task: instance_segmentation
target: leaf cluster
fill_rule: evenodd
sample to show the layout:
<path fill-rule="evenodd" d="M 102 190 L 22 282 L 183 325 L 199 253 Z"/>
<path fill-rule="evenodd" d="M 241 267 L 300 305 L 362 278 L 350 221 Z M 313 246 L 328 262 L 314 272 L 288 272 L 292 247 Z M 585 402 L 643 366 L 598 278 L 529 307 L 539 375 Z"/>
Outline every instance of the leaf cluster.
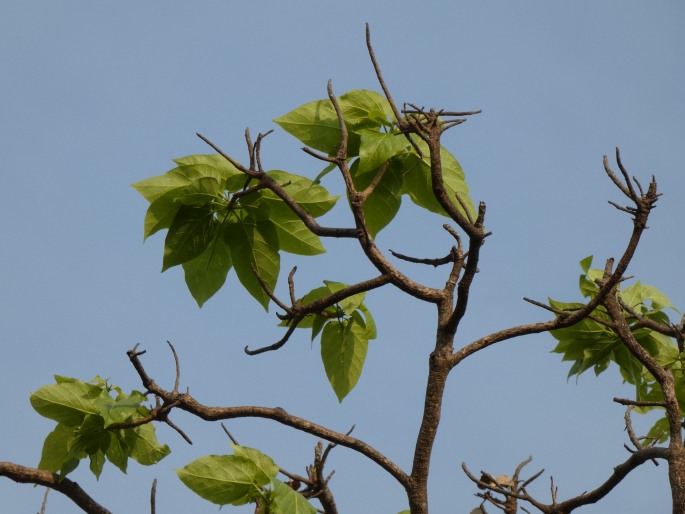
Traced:
<path fill-rule="evenodd" d="M 562 360 L 572 362 L 568 377 L 579 376 L 591 367 L 596 375 L 606 371 L 612 362 L 617 365 L 624 382 L 635 386 L 635 402 L 664 402 L 661 388 L 651 373 L 624 345 L 613 326 L 612 320 L 604 306 L 598 306 L 589 317 L 572 326 L 551 331 L 551 333 L 559 341 L 553 352 L 562 354 Z M 624 289 L 618 288 L 619 297 L 626 320 L 635 339 L 655 360 L 660 366 L 673 370 L 676 383 L 676 392 L 683 412 L 685 412 L 685 379 L 682 374 L 685 356 L 674 339 L 655 329 L 656 326 L 667 327 L 671 324 L 665 309 L 675 310 L 667 296 L 656 288 L 638 281 Z M 579 289 L 585 298 L 593 299 L 599 290 L 598 282 L 603 276 L 603 270 L 591 268 L 592 255 L 579 262 L 583 273 L 579 278 Z M 558 313 L 572 312 L 581 308 L 585 304 L 560 302 L 549 299 L 549 305 Z M 660 419 L 650 431 L 647 437 L 665 440 L 667 421 L 665 417 Z M 655 407 L 644 406 L 637 410 L 645 412 Z"/>
<path fill-rule="evenodd" d="M 125 474 L 129 457 L 144 465 L 154 465 L 171 452 L 169 447 L 158 442 L 152 423 L 135 424 L 151 415 L 149 409 L 141 404 L 148 399 L 143 393 L 134 390 L 129 395 L 98 377 L 89 383 L 76 379 L 55 375 L 56 384 L 42 387 L 30 395 L 31 406 L 41 415 L 57 422 L 55 429 L 48 435 L 44 443 L 39 468 L 59 473 L 62 478 L 75 469 L 82 459 L 89 458 L 90 469 L 98 479 L 107 459 Z"/>

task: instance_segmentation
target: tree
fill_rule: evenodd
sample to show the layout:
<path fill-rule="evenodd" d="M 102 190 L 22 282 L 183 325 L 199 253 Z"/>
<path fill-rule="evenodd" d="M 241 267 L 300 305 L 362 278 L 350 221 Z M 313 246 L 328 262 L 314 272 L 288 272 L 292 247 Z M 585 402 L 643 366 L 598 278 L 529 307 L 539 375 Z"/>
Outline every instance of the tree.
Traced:
<path fill-rule="evenodd" d="M 399 109 L 386 86 L 367 34 L 368 48 L 383 94 L 356 89 L 337 98 L 329 81 L 328 98 L 308 103 L 274 121 L 306 145 L 305 152 L 327 165 L 314 180 L 280 170 L 264 171 L 260 158 L 265 133 L 253 140 L 246 131 L 249 165 L 242 164 L 203 136 L 199 136 L 217 153 L 177 158 L 174 170 L 133 185 L 151 203 L 145 218 L 145 237 L 166 229 L 163 270 L 182 264 L 189 290 L 200 306 L 220 289 L 232 268 L 246 290 L 265 308 L 272 302 L 278 306 L 285 336 L 269 346 L 244 349 L 249 356 L 280 349 L 302 328 L 311 329 L 311 339 L 320 338 L 321 358 L 331 386 L 340 401 L 354 388 L 362 372 L 369 341 L 377 337 L 375 322 L 364 302 L 366 293 L 388 285 L 437 309 L 435 340 L 428 357 L 429 370 L 424 407 L 411 470 L 407 472 L 368 443 L 273 407 L 208 407 L 180 389 L 180 363 L 170 343 L 178 367 L 173 390 L 162 389 L 147 372 L 137 346 L 127 352 L 144 390 L 127 393 L 100 378 L 88 382 L 57 376 L 55 384 L 38 389 L 30 398 L 35 410 L 58 423 L 46 440 L 38 470 L 7 463 L 0 464 L 0 473 L 18 481 L 46 485 L 65 493 L 87 512 L 108 512 L 66 476 L 87 456 L 92 473 L 99 476 L 107 459 L 125 472 L 129 457 L 143 464 L 157 464 L 170 450 L 157 441 L 152 422 L 167 423 L 188 439 L 169 417 L 176 408 L 209 421 L 253 416 L 267 418 L 330 442 L 316 447 L 314 463 L 303 476 L 282 469 L 266 454 L 233 441 L 234 455 L 200 457 L 179 471 L 179 478 L 193 491 L 217 505 L 255 503 L 257 512 L 315 512 L 311 499 L 316 499 L 325 513 L 338 512 L 324 467 L 334 445 L 346 447 L 375 462 L 405 489 L 410 513 L 428 513 L 427 479 L 448 374 L 468 357 L 499 342 L 534 333 L 549 332 L 560 342 L 555 350 L 573 363 L 568 376 L 578 375 L 591 368 L 599 375 L 614 361 L 626 381 L 635 386 L 635 399 L 616 399 L 627 406 L 626 429 L 634 450 L 605 482 L 592 491 L 559 502 L 554 491 L 550 505 L 528 494 L 527 486 L 542 473 L 520 478 L 526 461 L 519 463 L 511 477 L 483 472 L 479 479 L 464 465 L 464 471 L 481 490 L 482 501 L 512 513 L 527 503 L 546 513 L 566 513 L 605 497 L 631 470 L 653 459 L 667 460 L 675 513 L 685 510 L 685 460 L 682 433 L 684 319 L 672 324 L 665 311 L 673 308 L 665 294 L 639 282 L 625 288 L 625 274 L 659 195 L 654 178 L 646 188 L 626 171 L 617 149 L 618 176 L 604 159 L 606 175 L 629 200 L 629 206 L 610 203 L 632 217 L 633 231 L 622 256 L 598 269 L 591 268 L 592 258 L 581 260 L 580 290 L 588 303 L 528 301 L 553 313 L 554 319 L 498 331 L 459 347 L 454 340 L 466 311 L 483 244 L 487 236 L 485 203 L 473 206 L 460 164 L 441 144 L 441 134 L 479 113 L 428 109 L 409 104 Z M 444 257 L 417 257 L 391 251 L 393 258 L 421 265 L 446 267 L 444 287 L 425 286 L 404 275 L 376 245 L 374 237 L 392 221 L 405 194 L 417 206 L 449 219 L 444 229 L 453 242 Z M 296 293 L 295 267 L 288 276 L 288 300 L 276 295 L 281 251 L 307 256 L 322 253 L 324 238 L 354 239 L 377 273 L 351 285 L 332 281 L 301 296 Z M 341 174 L 354 226 L 340 228 L 321 225 L 316 219 L 328 212 L 338 201 L 321 184 L 326 175 L 336 170 Z M 635 436 L 629 414 L 657 409 L 664 414 L 644 438 Z M 154 407 L 144 406 L 154 396 Z"/>

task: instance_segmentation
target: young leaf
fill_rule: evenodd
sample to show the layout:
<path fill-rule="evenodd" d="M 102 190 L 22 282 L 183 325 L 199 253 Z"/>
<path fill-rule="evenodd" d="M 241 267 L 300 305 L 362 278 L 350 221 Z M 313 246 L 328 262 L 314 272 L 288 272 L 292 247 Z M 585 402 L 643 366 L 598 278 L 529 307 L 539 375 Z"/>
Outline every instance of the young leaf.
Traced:
<path fill-rule="evenodd" d="M 178 211 L 166 235 L 162 271 L 191 260 L 203 253 L 210 244 L 216 234 L 217 222 L 211 209 L 206 206 L 182 206 Z"/>
<path fill-rule="evenodd" d="M 283 482 L 277 479 L 273 479 L 273 492 L 270 513 L 273 514 L 315 514 L 317 511 L 302 495 Z"/>
<path fill-rule="evenodd" d="M 345 314 L 349 315 L 358 308 L 365 298 L 365 292 L 361 292 L 346 298 L 338 302 L 338 306 L 343 310 Z M 346 284 L 323 280 L 330 293 L 334 293 L 343 289 L 348 286 Z"/>
<path fill-rule="evenodd" d="M 589 270 L 593 260 L 593 256 L 591 255 L 580 261 L 580 266 L 584 273 L 587 274 Z"/>
<path fill-rule="evenodd" d="M 243 175 L 243 173 L 232 165 L 229 161 L 222 156 L 217 154 L 197 154 L 175 159 L 173 161 L 180 166 L 184 166 L 193 167 L 197 170 L 203 170 L 206 176 L 211 176 L 215 178 L 220 177 L 225 180 L 236 175 Z"/>
<path fill-rule="evenodd" d="M 330 383 L 340 403 L 355 386 L 361 374 L 367 351 L 368 345 L 365 328 L 352 320 L 345 320 L 341 322 L 331 321 L 325 325 L 321 337 L 321 355 L 325 370 Z"/>
<path fill-rule="evenodd" d="M 235 455 L 244 457 L 250 459 L 261 471 L 264 475 L 270 479 L 272 479 L 279 473 L 279 468 L 271 458 L 260 451 L 253 448 L 236 445 L 231 445 Z"/>
<path fill-rule="evenodd" d="M 60 471 L 69 461 L 75 458 L 68 449 L 68 444 L 73 435 L 74 427 L 58 423 L 54 430 L 47 436 L 44 442 L 40 461 L 38 467 L 40 469 L 56 472 Z M 77 463 L 79 458 L 76 458 Z"/>
<path fill-rule="evenodd" d="M 401 134 L 379 132 L 368 130 L 362 130 L 360 136 L 359 165 L 358 174 L 364 174 L 376 169 L 396 155 L 404 151 L 408 144 L 407 139 Z"/>
<path fill-rule="evenodd" d="M 147 408 L 140 404 L 148 399 L 139 391 L 133 391 L 130 395 L 120 394 L 116 400 L 107 395 L 102 395 L 95 401 L 95 405 L 103 419 L 105 429 L 113 424 L 121 423 L 142 417 L 148 414 Z"/>
<path fill-rule="evenodd" d="M 201 497 L 213 503 L 221 505 L 229 504 L 234 505 L 242 505 L 249 502 L 259 494 L 259 487 L 268 484 L 270 479 L 251 459 L 244 456 L 234 455 L 209 455 L 198 459 L 175 471 L 184 484 Z"/>
<path fill-rule="evenodd" d="M 129 456 L 142 465 L 152 465 L 157 463 L 170 453 L 170 448 L 166 445 L 160 445 L 157 439 L 154 426 L 150 423 L 138 426 L 132 429 L 128 429 L 124 431 L 124 441 L 129 452 Z"/>
<path fill-rule="evenodd" d="M 81 424 L 86 415 L 99 413 L 94 402 L 101 394 L 105 394 L 102 388 L 73 379 L 55 375 L 57 384 L 42 387 L 30 396 L 30 403 L 36 411 L 43 416 L 68 426 L 77 426 Z"/>
<path fill-rule="evenodd" d="M 218 235 L 201 254 L 189 261 L 183 263 L 186 284 L 190 292 L 200 307 L 222 287 L 232 266 L 232 261 L 230 251 L 225 239 Z"/>
<path fill-rule="evenodd" d="M 278 125 L 306 145 L 314 149 L 330 154 L 335 153 L 340 143 L 340 125 L 330 100 L 326 99 L 306 103 L 285 115 L 273 120 Z"/>
<path fill-rule="evenodd" d="M 230 250 L 232 262 L 240 281 L 252 296 L 267 310 L 270 299 L 261 286 L 253 271 L 253 266 L 259 275 L 273 291 L 276 285 L 280 266 L 280 257 L 278 251 L 278 237 L 274 225 L 268 221 L 259 221 L 248 216 L 241 221 L 227 225 L 225 231 L 225 240 Z"/>
<path fill-rule="evenodd" d="M 357 132 L 364 129 L 374 129 L 377 131 L 383 126 L 389 127 L 393 124 L 392 120 L 394 115 L 387 99 L 378 93 L 373 91 L 365 90 L 353 90 L 344 94 L 339 98 L 339 102 L 344 119 L 351 129 Z"/>

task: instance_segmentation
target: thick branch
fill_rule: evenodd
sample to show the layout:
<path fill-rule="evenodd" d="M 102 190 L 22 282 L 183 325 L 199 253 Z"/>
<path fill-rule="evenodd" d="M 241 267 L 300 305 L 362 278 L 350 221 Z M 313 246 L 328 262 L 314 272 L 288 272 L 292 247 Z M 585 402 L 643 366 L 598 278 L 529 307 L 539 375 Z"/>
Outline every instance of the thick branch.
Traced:
<path fill-rule="evenodd" d="M 60 478 L 58 474 L 43 470 L 26 467 L 9 462 L 0 462 L 0 476 L 5 476 L 16 482 L 23 483 L 30 483 L 44 486 L 55 490 L 63 494 L 69 498 L 85 512 L 93 514 L 111 514 L 110 511 L 102 506 L 93 499 L 76 483 L 67 478 Z"/>

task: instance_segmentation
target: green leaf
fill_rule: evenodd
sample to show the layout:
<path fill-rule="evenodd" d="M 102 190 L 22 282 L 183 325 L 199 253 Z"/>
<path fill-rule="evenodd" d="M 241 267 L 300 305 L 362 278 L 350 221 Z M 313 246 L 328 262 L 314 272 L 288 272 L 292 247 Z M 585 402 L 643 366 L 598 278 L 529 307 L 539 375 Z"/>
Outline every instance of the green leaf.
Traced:
<path fill-rule="evenodd" d="M 222 287 L 232 266 L 230 250 L 225 239 L 219 236 L 215 238 L 201 254 L 194 258 L 183 263 L 186 284 L 190 292 L 200 307 Z"/>
<path fill-rule="evenodd" d="M 358 308 L 365 298 L 365 292 L 361 292 L 348 297 L 340 301 L 337 305 L 342 309 L 345 314 L 349 315 Z M 347 284 L 323 280 L 330 293 L 334 293 L 347 287 Z"/>
<path fill-rule="evenodd" d="M 144 240 L 160 230 L 169 228 L 178 211 L 183 204 L 178 201 L 179 196 L 183 193 L 183 188 L 178 188 L 172 190 L 158 198 L 150 204 L 146 212 L 144 223 Z"/>
<path fill-rule="evenodd" d="M 267 310 L 270 298 L 263 290 L 252 269 L 256 269 L 258 274 L 273 291 L 275 288 L 280 267 L 280 257 L 278 251 L 278 237 L 274 225 L 268 221 L 258 221 L 248 216 L 241 221 L 227 225 L 225 231 L 225 240 L 230 249 L 232 262 L 240 281 L 252 296 Z"/>
<path fill-rule="evenodd" d="M 273 492 L 270 512 L 273 514 L 315 514 L 316 510 L 302 495 L 283 482 L 277 479 L 273 479 Z"/>
<path fill-rule="evenodd" d="M 74 427 L 58 423 L 54 430 L 47 436 L 44 442 L 41 457 L 37 468 L 54 472 L 58 472 L 70 461 L 74 458 L 68 448 L 68 444 L 73 435 Z"/>
<path fill-rule="evenodd" d="M 222 456 L 210 455 L 198 459 L 176 471 L 182 482 L 194 492 L 203 498 L 213 503 L 221 505 L 227 504 L 236 505 L 242 505 L 251 501 L 259 494 L 259 487 L 268 484 L 271 479 L 249 458 L 237 455 L 226 455 Z"/>
<path fill-rule="evenodd" d="M 280 117 L 273 120 L 279 126 L 309 147 L 331 154 L 335 153 L 339 147 L 341 134 L 339 122 L 330 100 L 326 99 L 307 103 Z"/>
<path fill-rule="evenodd" d="M 369 340 L 376 339 L 377 335 L 377 331 L 375 321 L 372 316 L 371 313 L 365 305 L 362 302 L 359 306 L 359 310 L 361 311 L 364 316 L 365 320 L 366 332 L 365 337 Z"/>
<path fill-rule="evenodd" d="M 219 181 L 212 177 L 204 177 L 194 181 L 183 189 L 178 197 L 178 201 L 184 205 L 210 204 L 212 201 L 216 200 L 219 195 L 221 190 Z"/>
<path fill-rule="evenodd" d="M 174 162 L 180 166 L 187 166 L 214 178 L 220 178 L 225 180 L 236 175 L 243 175 L 243 173 L 232 165 L 229 161 L 222 156 L 217 154 L 197 154 L 175 159 Z"/>
<path fill-rule="evenodd" d="M 95 475 L 98 480 L 102 472 L 105 462 L 105 453 L 100 449 L 93 453 L 88 456 L 90 461 L 89 465 L 91 472 Z"/>
<path fill-rule="evenodd" d="M 591 255 L 581 260 L 579 264 L 584 274 L 587 274 L 589 270 L 593 260 L 593 256 Z"/>
<path fill-rule="evenodd" d="M 104 428 L 103 423 L 103 418 L 99 415 L 87 415 L 84 419 L 83 423 L 74 431 L 72 439 L 68 442 L 68 450 L 74 456 L 79 455 L 84 453 L 90 456 L 99 450 L 105 448 L 109 445 L 110 435 Z"/>
<path fill-rule="evenodd" d="M 656 421 L 655 423 L 649 431 L 647 435 L 647 439 L 646 443 L 650 443 L 656 440 L 656 443 L 659 444 L 666 442 L 669 438 L 669 429 L 670 427 L 668 418 L 665 416 Z"/>
<path fill-rule="evenodd" d="M 339 98 L 339 102 L 344 119 L 351 129 L 358 132 L 363 129 L 372 128 L 376 130 L 383 126 L 389 127 L 393 125 L 393 113 L 389 103 L 386 98 L 376 92 L 368 90 L 353 90 L 344 94 Z"/>
<path fill-rule="evenodd" d="M 361 374 L 368 347 L 368 341 L 365 337 L 366 329 L 358 324 L 351 320 L 345 320 L 341 322 L 331 321 L 324 326 L 321 337 L 321 355 L 325 370 L 330 383 L 340 402 L 355 387 Z"/>
<path fill-rule="evenodd" d="M 107 395 L 101 395 L 95 402 L 96 407 L 103 418 L 105 428 L 113 424 L 126 422 L 147 415 L 147 409 L 140 404 L 147 400 L 146 396 L 137 391 L 133 391 L 130 395 L 120 394 L 116 400 Z"/>
<path fill-rule="evenodd" d="M 167 445 L 160 445 L 157 439 L 154 426 L 150 423 L 131 429 L 124 430 L 124 441 L 129 453 L 129 456 L 142 465 L 154 465 L 171 452 Z"/>
<path fill-rule="evenodd" d="M 271 458 L 260 451 L 256 449 L 237 445 L 232 445 L 235 455 L 244 457 L 250 459 L 262 472 L 266 476 L 272 479 L 278 474 L 279 468 Z"/>
<path fill-rule="evenodd" d="M 323 328 L 328 319 L 322 316 L 316 315 L 312 315 L 312 326 L 311 341 L 313 342 L 315 338 L 316 338 Z"/>
<path fill-rule="evenodd" d="M 411 154 L 402 165 L 406 171 L 404 177 L 403 192 L 408 195 L 414 203 L 430 211 L 444 216 L 446 213 L 437 201 L 433 192 L 429 152 L 424 142 L 418 142 L 423 154 L 423 159 L 419 159 L 417 155 Z M 469 190 L 465 180 L 464 174 L 457 160 L 445 149 L 441 148 L 442 173 L 443 183 L 448 196 L 460 211 L 464 211 L 457 202 L 455 194 L 458 193 L 464 202 L 470 214 L 475 218 L 475 209 L 469 195 Z"/>
<path fill-rule="evenodd" d="M 306 226 L 292 211 L 285 203 L 274 203 L 271 206 L 271 215 L 270 220 L 276 228 L 278 239 L 278 245 L 280 250 L 299 255 L 316 255 L 326 252 L 321 242 L 319 237 L 309 230 Z"/>
<path fill-rule="evenodd" d="M 126 473 L 127 469 L 129 450 L 125 440 L 125 430 L 111 430 L 110 432 L 111 436 L 109 445 L 105 450 L 105 455 L 107 459 L 124 473 Z"/>
<path fill-rule="evenodd" d="M 291 198 L 314 217 L 318 217 L 328 212 L 335 204 L 339 197 L 337 196 L 331 196 L 325 188 L 308 178 L 279 170 L 273 170 L 266 173 L 272 178 L 288 193 Z M 263 200 L 271 203 L 275 202 L 280 205 L 283 205 L 283 201 L 270 190 L 262 190 L 261 193 Z"/>
<path fill-rule="evenodd" d="M 211 209 L 206 206 L 182 206 L 178 211 L 168 231 L 165 242 L 163 265 L 162 271 L 191 260 L 203 253 L 210 244 L 216 234 L 217 222 Z"/>
<path fill-rule="evenodd" d="M 104 393 L 102 388 L 70 378 L 55 375 L 57 384 L 42 387 L 30 396 L 31 405 L 41 415 L 68 426 L 79 426 L 87 414 L 97 414 L 98 410 L 95 406 L 95 400 Z"/>
<path fill-rule="evenodd" d="M 402 184 L 401 168 L 394 160 L 389 166 L 382 178 L 364 204 L 363 208 L 367 226 L 371 235 L 375 237 L 381 230 L 391 222 L 399 210 L 401 204 Z M 351 167 L 355 187 L 359 190 L 364 190 L 371 182 L 375 176 L 375 172 L 360 175 L 356 173 L 358 160 Z"/>
<path fill-rule="evenodd" d="M 408 141 L 403 134 L 387 133 L 367 130 L 363 130 L 360 135 L 359 166 L 358 173 L 363 174 L 367 173 L 378 168 L 397 154 L 403 152 L 408 145 Z"/>

